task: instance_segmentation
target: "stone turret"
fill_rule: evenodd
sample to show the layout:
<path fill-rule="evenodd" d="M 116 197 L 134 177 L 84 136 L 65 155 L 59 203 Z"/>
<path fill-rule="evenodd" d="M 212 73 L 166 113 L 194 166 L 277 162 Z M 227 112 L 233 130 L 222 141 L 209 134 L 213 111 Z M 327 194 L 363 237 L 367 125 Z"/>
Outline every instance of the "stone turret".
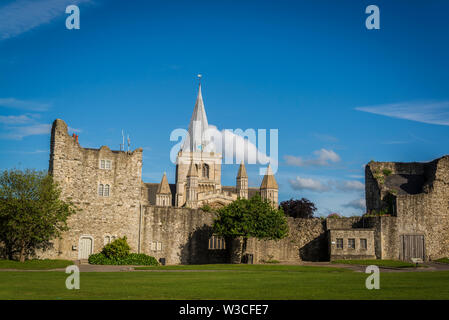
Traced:
<path fill-rule="evenodd" d="M 187 174 L 186 193 L 186 206 L 192 208 L 197 208 L 198 198 L 198 172 L 196 164 L 192 161 L 189 170 Z"/>
<path fill-rule="evenodd" d="M 246 199 L 248 199 L 248 175 L 247 175 L 245 166 L 243 160 L 240 165 L 236 180 L 236 189 L 238 197 Z"/>
<path fill-rule="evenodd" d="M 166 173 L 164 173 L 161 182 L 158 187 L 156 195 L 156 205 L 159 206 L 171 206 L 172 200 L 172 194 L 167 180 Z"/>
<path fill-rule="evenodd" d="M 270 165 L 269 165 L 266 172 L 261 184 L 260 189 L 261 199 L 267 199 L 270 203 L 271 201 L 272 206 L 276 208 L 278 205 L 278 186 L 272 171 Z"/>

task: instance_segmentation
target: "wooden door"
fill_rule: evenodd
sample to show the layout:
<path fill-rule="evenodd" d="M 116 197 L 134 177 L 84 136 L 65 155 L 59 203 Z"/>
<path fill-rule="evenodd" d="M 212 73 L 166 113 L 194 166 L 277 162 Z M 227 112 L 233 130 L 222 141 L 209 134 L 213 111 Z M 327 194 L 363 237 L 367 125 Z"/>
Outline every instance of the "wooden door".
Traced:
<path fill-rule="evenodd" d="M 400 259 L 406 261 L 411 261 L 412 258 L 421 258 L 423 261 L 425 257 L 424 236 L 422 235 L 401 235 L 401 242 Z"/>
<path fill-rule="evenodd" d="M 88 259 L 89 255 L 93 254 L 92 253 L 92 239 L 89 237 L 81 237 L 80 242 L 79 255 L 79 259 Z"/>

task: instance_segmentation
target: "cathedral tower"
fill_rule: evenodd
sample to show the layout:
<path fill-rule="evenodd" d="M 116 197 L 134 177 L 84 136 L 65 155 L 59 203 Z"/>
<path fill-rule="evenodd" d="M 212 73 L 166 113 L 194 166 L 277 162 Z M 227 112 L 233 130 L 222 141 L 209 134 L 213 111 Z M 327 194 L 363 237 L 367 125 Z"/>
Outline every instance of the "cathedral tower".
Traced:
<path fill-rule="evenodd" d="M 156 205 L 159 206 L 171 206 L 172 202 L 172 195 L 167 179 L 166 175 L 164 172 L 161 182 L 158 187 L 156 195 Z"/>
<path fill-rule="evenodd" d="M 261 198 L 270 202 L 274 208 L 277 208 L 278 204 L 278 186 L 270 166 L 269 164 L 265 175 L 263 179 L 261 184 L 260 189 Z"/>
<path fill-rule="evenodd" d="M 181 207 L 187 202 L 187 184 L 188 172 L 190 172 L 191 164 L 194 163 L 197 176 L 197 193 L 221 192 L 221 165 L 222 157 L 219 150 L 215 150 L 211 142 L 208 129 L 209 127 L 205 110 L 200 83 L 198 89 L 198 93 L 195 105 L 188 129 L 188 134 L 185 139 L 181 149 L 178 153 L 177 157 L 176 172 L 176 206 Z"/>
<path fill-rule="evenodd" d="M 186 206 L 190 208 L 197 208 L 198 184 L 198 173 L 197 166 L 192 160 L 189 170 L 187 174 L 186 189 Z"/>
<path fill-rule="evenodd" d="M 243 160 L 240 165 L 236 180 L 236 189 L 238 197 L 242 198 L 243 199 L 248 199 L 248 178 Z"/>

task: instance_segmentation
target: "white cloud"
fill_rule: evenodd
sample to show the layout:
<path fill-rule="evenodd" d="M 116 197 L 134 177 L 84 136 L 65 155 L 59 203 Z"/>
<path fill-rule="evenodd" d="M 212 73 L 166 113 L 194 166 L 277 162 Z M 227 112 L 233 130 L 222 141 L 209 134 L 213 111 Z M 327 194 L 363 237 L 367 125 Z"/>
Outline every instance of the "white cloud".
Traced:
<path fill-rule="evenodd" d="M 297 175 L 296 179 L 290 179 L 289 182 L 291 187 L 295 190 L 308 190 L 318 192 L 323 192 L 330 191 L 331 187 L 327 184 L 323 184 L 321 181 L 310 178 L 302 178 L 298 176 Z"/>
<path fill-rule="evenodd" d="M 336 182 L 336 188 L 342 191 L 355 191 L 359 190 L 360 191 L 365 189 L 365 185 L 362 182 L 354 180 L 350 180 L 352 181 L 340 181 Z"/>
<path fill-rule="evenodd" d="M 89 0 L 18 0 L 0 8 L 0 40 L 11 38 L 35 28 L 43 24 L 49 23 L 57 17 L 65 15 L 65 10 L 66 6 L 72 4 L 77 5 L 91 1 Z"/>
<path fill-rule="evenodd" d="M 328 150 L 323 148 L 322 149 L 314 151 L 315 158 L 308 159 L 304 160 L 302 157 L 298 157 L 290 155 L 284 156 L 284 159 L 288 165 L 304 167 L 307 166 L 327 166 L 331 164 L 331 163 L 335 163 L 341 161 L 340 157 L 337 153 L 332 150 Z"/>
<path fill-rule="evenodd" d="M 5 107 L 9 108 L 26 110 L 37 111 L 45 111 L 49 109 L 51 105 L 47 103 L 43 103 L 32 101 L 19 100 L 14 98 L 0 98 L 0 107 Z"/>
<path fill-rule="evenodd" d="M 361 198 L 360 199 L 356 199 L 349 202 L 343 205 L 343 207 L 364 210 L 366 209 L 365 199 Z"/>
<path fill-rule="evenodd" d="M 33 119 L 31 116 L 24 114 L 22 115 L 16 116 L 12 115 L 8 116 L 0 116 L 0 123 L 8 125 L 12 125 L 23 124 L 29 123 L 33 121 Z"/>
<path fill-rule="evenodd" d="M 396 118 L 405 119 L 429 124 L 433 124 L 449 126 L 449 101 L 441 101 L 437 102 L 406 102 L 372 106 L 358 107 L 354 109 L 361 111 Z"/>
<path fill-rule="evenodd" d="M 359 181 L 353 180 L 333 180 L 321 181 L 317 179 L 307 178 L 303 178 L 298 176 L 294 179 L 290 179 L 289 183 L 293 190 L 307 190 L 317 192 L 342 191 L 340 192 L 359 192 L 364 190 L 365 188 L 364 184 Z"/>
<path fill-rule="evenodd" d="M 0 138 L 7 139 L 16 140 L 20 140 L 27 136 L 46 134 L 49 134 L 51 129 L 51 125 L 49 124 L 34 124 L 32 125 L 16 127 L 10 127 L 6 133 L 1 134 Z"/>

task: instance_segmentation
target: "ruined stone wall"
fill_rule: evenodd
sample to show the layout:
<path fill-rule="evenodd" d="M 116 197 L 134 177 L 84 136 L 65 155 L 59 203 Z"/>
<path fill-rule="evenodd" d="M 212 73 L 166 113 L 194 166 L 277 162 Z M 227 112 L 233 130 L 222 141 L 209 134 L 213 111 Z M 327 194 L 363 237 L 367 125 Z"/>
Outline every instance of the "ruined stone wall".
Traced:
<path fill-rule="evenodd" d="M 383 216 L 379 218 L 379 222 L 376 226 L 376 230 L 380 231 L 380 251 L 375 253 L 381 259 L 399 259 L 401 247 L 401 235 L 424 235 L 425 256 L 426 260 L 449 256 L 449 157 L 445 156 L 428 163 L 371 163 L 367 166 L 366 185 L 367 209 L 378 209 L 382 196 L 389 192 L 395 193 L 396 217 Z M 370 173 L 374 178 L 375 182 L 379 187 L 380 193 L 374 196 L 370 190 L 375 190 L 374 182 L 369 179 Z M 385 169 L 391 170 L 391 177 L 384 177 L 378 173 Z M 390 183 L 394 178 L 403 184 Z M 377 178 L 373 176 L 377 174 Z M 400 178 L 404 178 L 403 182 Z"/>
<path fill-rule="evenodd" d="M 330 260 L 345 259 L 375 259 L 375 244 L 374 235 L 375 231 L 372 229 L 330 229 L 329 234 Z M 349 248 L 349 239 L 354 239 L 354 248 Z M 337 239 L 342 239 L 342 246 L 340 249 L 337 245 Z M 361 239 L 366 240 L 366 248 L 362 247 L 361 243 Z"/>
<path fill-rule="evenodd" d="M 249 239 L 247 247 L 247 252 L 253 254 L 255 263 L 259 263 L 265 260 L 274 259 L 280 261 L 324 261 L 329 259 L 327 237 L 325 226 L 325 220 L 319 218 L 305 219 L 288 217 L 289 236 L 280 240 L 265 240 Z"/>
<path fill-rule="evenodd" d="M 67 125 L 63 120 L 56 119 L 52 126 L 49 171 L 62 188 L 62 197 L 71 199 L 80 210 L 68 219 L 69 231 L 62 235 L 62 240 L 54 240 L 54 249 L 44 253 L 43 257 L 55 257 L 67 259 L 78 259 L 80 237 L 84 236 L 93 238 L 93 253 L 99 252 L 105 244 L 105 236 L 117 237 L 126 236 L 133 252 L 138 252 L 141 188 L 142 149 L 138 149 L 130 153 L 118 151 L 113 151 L 104 146 L 99 149 L 90 149 L 82 148 L 76 139 L 68 135 Z M 99 196 L 98 192 L 99 184 L 106 184 L 110 186 L 109 196 L 105 197 Z M 110 169 L 100 169 L 100 163 L 101 159 L 110 160 L 111 165 Z"/>
<path fill-rule="evenodd" d="M 229 261 L 229 253 L 224 250 L 208 250 L 208 242 L 213 233 L 212 228 L 215 213 L 202 211 L 198 209 L 146 206 L 144 212 L 142 247 L 143 252 L 159 259 L 165 258 L 167 264 L 190 264 L 225 263 Z M 289 230 L 289 236 L 281 241 L 249 239 L 247 244 L 246 253 L 254 254 L 254 263 L 259 263 L 265 260 L 274 259 L 282 261 L 316 261 L 328 259 L 327 246 L 327 239 L 323 219 L 300 219 L 288 218 Z"/>

